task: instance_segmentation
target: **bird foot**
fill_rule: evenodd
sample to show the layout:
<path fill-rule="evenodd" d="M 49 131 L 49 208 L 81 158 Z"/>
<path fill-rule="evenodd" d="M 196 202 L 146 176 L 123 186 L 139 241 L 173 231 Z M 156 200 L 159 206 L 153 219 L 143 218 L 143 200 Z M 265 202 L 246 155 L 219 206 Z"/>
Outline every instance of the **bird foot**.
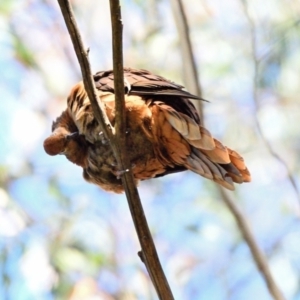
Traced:
<path fill-rule="evenodd" d="M 127 79 L 126 78 L 125 76 L 124 78 L 124 82 L 125 94 L 129 95 L 128 94 L 130 93 L 131 89 L 131 85 Z"/>
<path fill-rule="evenodd" d="M 126 173 L 127 172 L 129 172 L 129 169 L 124 169 L 126 170 L 119 170 L 115 171 L 115 172 L 117 179 L 120 179 L 122 175 Z"/>
<path fill-rule="evenodd" d="M 77 138 L 79 136 L 79 132 L 74 132 L 72 133 L 71 133 L 65 136 L 66 140 L 69 140 L 67 141 Z"/>
<path fill-rule="evenodd" d="M 104 136 L 104 133 L 101 131 L 99 134 L 100 140 L 103 145 L 105 145 L 109 144 L 108 138 L 107 140 Z"/>
<path fill-rule="evenodd" d="M 131 171 L 130 170 L 130 169 L 126 169 L 124 170 L 118 170 L 114 172 L 118 180 L 119 179 L 120 179 L 121 176 L 127 172 Z M 131 164 L 131 169 L 132 169 L 136 167 L 136 164 Z"/>

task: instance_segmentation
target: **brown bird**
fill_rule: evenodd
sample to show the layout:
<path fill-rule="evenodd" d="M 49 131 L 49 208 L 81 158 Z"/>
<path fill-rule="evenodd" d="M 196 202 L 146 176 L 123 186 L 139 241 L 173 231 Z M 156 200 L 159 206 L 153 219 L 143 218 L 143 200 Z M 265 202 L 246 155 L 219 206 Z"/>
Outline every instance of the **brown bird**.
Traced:
<path fill-rule="evenodd" d="M 251 177 L 242 157 L 236 152 L 228 148 L 212 136 L 208 130 L 201 126 L 199 116 L 193 104 L 189 99 L 201 99 L 183 90 L 181 86 L 145 70 L 140 70 L 124 68 L 126 118 L 127 150 L 132 166 L 132 171 L 137 184 L 139 180 L 144 180 L 186 170 L 190 170 L 217 183 L 230 190 L 234 190 L 234 183 L 250 182 Z M 123 186 L 119 177 L 122 171 L 117 169 L 117 165 L 109 143 L 103 137 L 100 126 L 94 117 L 90 102 L 82 82 L 78 82 L 71 91 L 67 103 L 67 108 L 53 124 L 52 128 L 53 134 L 45 140 L 44 145 L 45 151 L 50 155 L 64 154 L 69 160 L 83 168 L 83 175 L 86 180 L 98 185 L 105 190 L 119 193 L 123 191 Z M 98 101 L 102 101 L 111 124 L 114 125 L 115 111 L 114 78 L 112 70 L 97 73 L 94 78 L 98 94 Z"/>

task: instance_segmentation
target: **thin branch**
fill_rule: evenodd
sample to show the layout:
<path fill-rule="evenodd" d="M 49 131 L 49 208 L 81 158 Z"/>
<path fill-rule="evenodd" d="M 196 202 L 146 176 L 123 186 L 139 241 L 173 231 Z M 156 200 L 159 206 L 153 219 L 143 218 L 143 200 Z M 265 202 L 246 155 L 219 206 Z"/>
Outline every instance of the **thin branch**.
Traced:
<path fill-rule="evenodd" d="M 241 0 L 243 10 L 246 18 L 249 24 L 251 41 L 251 54 L 253 59 L 254 65 L 253 82 L 252 93 L 252 97 L 254 102 L 255 112 L 255 124 L 258 132 L 266 148 L 269 152 L 278 162 L 282 164 L 286 171 L 288 179 L 296 195 L 298 201 L 300 204 L 300 192 L 297 186 L 296 181 L 293 175 L 289 169 L 285 161 L 281 158 L 279 154 L 274 151 L 271 144 L 264 134 L 258 118 L 259 102 L 258 87 L 259 87 L 258 83 L 259 79 L 259 66 L 261 59 L 259 59 L 257 54 L 256 31 L 256 27 L 254 21 L 251 17 L 249 13 L 247 2 L 243 0 Z"/>
<path fill-rule="evenodd" d="M 97 101 L 98 98 L 88 58 L 88 51 L 85 51 L 75 19 L 72 9 L 68 0 L 58 0 L 64 18 L 81 68 L 84 84 L 93 109 L 94 115 L 101 127 L 105 136 L 109 139 L 112 149 L 118 163 L 119 170 L 124 170 L 122 181 L 126 194 L 131 213 L 135 226 L 142 249 L 142 257 L 160 299 L 166 300 L 170 300 L 174 299 L 168 283 L 161 266 L 159 260 L 147 222 L 135 183 L 130 168 L 130 162 L 126 153 L 126 133 L 125 135 L 126 126 L 124 96 L 123 65 L 122 46 L 122 26 L 119 0 L 110 0 L 113 35 L 113 51 L 116 103 L 116 135 L 114 135 L 115 130 L 111 125 L 105 113 L 102 103 Z"/>
<path fill-rule="evenodd" d="M 200 97 L 202 96 L 202 92 L 201 87 L 199 81 L 199 76 L 195 60 L 193 53 L 192 44 L 190 39 L 189 28 L 186 15 L 184 9 L 183 5 L 181 0 L 170 0 L 171 2 L 174 17 L 179 37 L 179 42 L 181 50 L 182 60 L 183 61 L 182 66 L 184 75 L 183 77 L 185 86 L 188 91 Z M 204 118 L 202 108 L 202 101 L 193 101 L 199 112 L 201 123 L 204 124 Z"/>
<path fill-rule="evenodd" d="M 271 295 L 277 300 L 285 300 L 281 292 L 277 286 L 273 278 L 268 265 L 266 258 L 262 252 L 257 244 L 253 235 L 246 221 L 245 217 L 235 203 L 224 189 L 218 186 L 219 193 L 220 193 L 224 202 L 233 215 L 243 236 L 251 251 L 253 259 L 255 262 L 265 281 Z M 177 16 L 178 20 L 180 17 L 182 20 L 186 19 L 181 1 L 182 0 L 172 0 L 172 3 L 178 7 L 175 14 L 182 14 L 182 17 Z M 189 33 L 188 27 L 183 30 L 180 30 L 181 33 L 180 36 L 182 39 L 180 44 L 188 43 L 190 44 L 188 35 Z M 184 64 L 195 65 L 194 57 L 191 46 L 190 48 L 191 54 L 192 55 L 184 56 Z M 194 82 L 199 82 L 198 77 L 196 73 L 190 69 L 190 73 L 188 78 L 194 77 Z M 200 85 L 198 90 L 201 92 Z M 200 97 L 203 95 L 199 94 L 197 95 Z"/>
<path fill-rule="evenodd" d="M 125 113 L 124 90 L 123 62 L 123 53 L 122 36 L 123 24 L 122 26 L 121 11 L 119 1 L 114 0 L 110 0 L 111 21 L 112 27 L 112 38 L 113 60 L 114 83 L 115 95 L 115 105 L 116 109 L 115 124 L 116 133 L 118 137 L 120 145 L 124 151 L 120 151 L 125 153 L 126 149 L 125 144 L 126 146 L 126 118 Z"/>
<path fill-rule="evenodd" d="M 88 57 L 89 50 L 86 51 L 83 45 L 82 39 L 80 34 L 78 28 L 70 2 L 67 0 L 58 0 L 64 19 L 72 41 L 80 66 L 83 78 L 84 85 L 91 103 L 95 117 L 101 127 L 103 133 L 108 140 L 112 139 L 114 133 L 114 129 L 111 125 L 109 120 L 104 112 L 104 108 L 102 103 L 97 101 L 98 97 Z"/>
<path fill-rule="evenodd" d="M 131 213 L 140 243 L 142 250 L 139 255 L 143 262 L 144 262 L 157 293 L 160 299 L 169 300 L 174 299 L 170 288 L 160 263 L 159 259 L 147 222 L 136 186 L 135 187 L 133 176 L 131 172 L 125 172 L 122 177 L 122 181 Z M 118 0 L 110 0 L 112 26 L 113 40 L 113 58 L 114 80 L 115 91 L 116 111 L 116 122 L 115 126 L 116 130 L 116 137 L 115 142 L 118 148 L 118 154 L 121 155 L 117 159 L 120 170 L 130 170 L 130 162 L 128 158 L 126 146 L 126 136 L 125 132 L 126 128 L 124 94 L 123 62 L 122 41 L 122 26 L 120 4 Z"/>

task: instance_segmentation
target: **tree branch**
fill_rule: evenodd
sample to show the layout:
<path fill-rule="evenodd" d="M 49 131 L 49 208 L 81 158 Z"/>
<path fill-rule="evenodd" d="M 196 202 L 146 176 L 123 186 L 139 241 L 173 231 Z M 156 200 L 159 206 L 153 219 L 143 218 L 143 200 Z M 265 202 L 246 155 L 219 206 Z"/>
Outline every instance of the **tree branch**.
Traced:
<path fill-rule="evenodd" d="M 281 292 L 277 286 L 273 278 L 271 273 L 265 256 L 262 252 L 257 244 L 253 235 L 246 221 L 245 217 L 238 207 L 225 190 L 219 186 L 216 186 L 224 202 L 233 215 L 244 238 L 249 247 L 252 254 L 253 259 L 255 262 L 265 281 L 269 291 L 275 300 L 285 300 Z M 177 8 L 174 9 L 175 19 L 181 19 L 180 23 L 182 28 L 178 27 L 179 35 L 181 39 L 180 45 L 187 43 L 185 47 L 189 49 L 190 54 L 184 56 L 185 65 L 194 65 L 196 69 L 194 57 L 192 49 L 189 45 L 191 45 L 189 36 L 189 32 L 185 14 L 184 13 L 184 9 L 181 0 L 171 0 L 173 6 Z M 199 84 L 197 73 L 191 68 L 189 68 L 189 74 L 188 78 L 194 77 L 194 82 L 198 82 L 196 83 Z M 201 92 L 200 84 L 198 90 Z M 203 96 L 200 94 L 196 94 L 200 97 Z"/>
<path fill-rule="evenodd" d="M 275 282 L 271 273 L 265 256 L 257 244 L 249 226 L 246 219 L 241 211 L 235 203 L 230 194 L 221 187 L 220 186 L 219 190 L 223 200 L 233 215 L 240 230 L 244 238 L 250 249 L 253 258 L 267 285 L 269 291 L 275 300 L 283 300 L 285 299 Z"/>
<path fill-rule="evenodd" d="M 136 186 L 135 187 L 133 176 L 131 172 L 125 172 L 122 177 L 122 181 L 130 210 L 140 243 L 142 250 L 139 254 L 140 258 L 144 262 L 157 293 L 160 299 L 170 300 L 174 299 L 170 288 L 160 263 L 159 259 L 147 222 Z M 113 58 L 114 80 L 115 91 L 116 111 L 116 122 L 115 126 L 116 130 L 116 138 L 115 142 L 118 148 L 119 160 L 117 159 L 121 170 L 130 170 L 130 164 L 127 153 L 126 144 L 126 124 L 125 115 L 124 92 L 123 63 L 122 38 L 122 26 L 120 5 L 119 0 L 110 0 L 111 15 L 113 39 Z"/>
<path fill-rule="evenodd" d="M 88 51 L 85 51 L 83 45 L 76 23 L 72 9 L 68 0 L 58 0 L 64 18 L 80 65 L 85 87 L 92 106 L 95 118 L 99 123 L 103 130 L 104 135 L 109 139 L 114 154 L 117 161 L 119 170 L 123 170 L 122 181 L 126 194 L 131 213 L 140 243 L 142 250 L 140 256 L 146 267 L 160 299 L 166 300 L 170 300 L 174 299 L 170 288 L 160 263 L 147 222 L 135 183 L 130 168 L 126 147 L 126 122 L 124 96 L 123 61 L 122 44 L 122 27 L 120 5 L 118 0 L 110 0 L 111 13 L 113 37 L 113 59 L 114 79 L 116 103 L 116 119 L 115 128 L 112 127 L 105 113 L 102 103 L 97 101 L 98 98 L 88 58 Z"/>
<path fill-rule="evenodd" d="M 185 88 L 191 93 L 196 95 L 201 98 L 202 92 L 198 76 L 198 72 L 193 51 L 189 33 L 189 28 L 186 15 L 184 9 L 183 5 L 181 0 L 171 0 L 171 4 L 179 38 L 179 43 L 180 45 L 183 64 L 182 65 L 184 76 L 183 76 Z M 194 100 L 193 102 L 197 108 L 200 115 L 200 119 L 202 124 L 204 124 L 204 118 L 202 106 L 202 101 Z"/>
<path fill-rule="evenodd" d="M 287 177 L 296 195 L 298 201 L 300 204 L 300 192 L 297 186 L 296 181 L 293 175 L 289 169 L 287 164 L 278 153 L 276 153 L 271 144 L 264 134 L 262 129 L 258 118 L 259 102 L 258 88 L 259 72 L 259 67 L 260 61 L 257 55 L 256 30 L 255 24 L 249 13 L 248 8 L 247 2 L 242 0 L 241 2 L 244 13 L 249 25 L 251 42 L 251 54 L 253 59 L 254 65 L 253 81 L 252 92 L 252 97 L 254 102 L 255 112 L 255 119 L 254 117 L 256 127 L 261 139 L 265 145 L 266 149 L 269 151 L 270 155 L 274 157 L 278 162 L 282 164 L 285 169 L 287 173 Z"/>
<path fill-rule="evenodd" d="M 77 25 L 70 2 L 67 0 L 58 0 L 64 19 L 72 41 L 76 55 L 80 65 L 81 71 L 83 78 L 84 85 L 91 103 L 95 117 L 101 127 L 103 133 L 107 139 L 111 140 L 114 133 L 114 129 L 111 125 L 106 114 L 103 112 L 105 111 L 102 103 L 97 101 L 98 97 L 88 57 L 89 50 L 86 51 L 83 45 L 82 39 L 78 29 Z"/>

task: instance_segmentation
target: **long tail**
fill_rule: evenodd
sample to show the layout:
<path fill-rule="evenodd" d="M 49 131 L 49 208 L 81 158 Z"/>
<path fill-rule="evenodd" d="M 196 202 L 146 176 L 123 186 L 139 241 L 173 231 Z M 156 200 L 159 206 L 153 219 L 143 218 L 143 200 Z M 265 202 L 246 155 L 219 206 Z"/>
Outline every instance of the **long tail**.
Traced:
<path fill-rule="evenodd" d="M 188 116 L 175 110 L 162 102 L 153 106 L 152 110 L 153 128 L 153 134 L 158 155 L 160 156 L 161 160 L 170 165 L 183 165 L 188 169 L 204 177 L 212 180 L 230 190 L 234 190 L 234 186 L 233 182 L 241 184 L 241 183 L 251 181 L 251 176 L 244 162 L 244 159 L 235 151 L 228 148 L 212 136 L 208 130 L 200 125 L 194 120 Z"/>

